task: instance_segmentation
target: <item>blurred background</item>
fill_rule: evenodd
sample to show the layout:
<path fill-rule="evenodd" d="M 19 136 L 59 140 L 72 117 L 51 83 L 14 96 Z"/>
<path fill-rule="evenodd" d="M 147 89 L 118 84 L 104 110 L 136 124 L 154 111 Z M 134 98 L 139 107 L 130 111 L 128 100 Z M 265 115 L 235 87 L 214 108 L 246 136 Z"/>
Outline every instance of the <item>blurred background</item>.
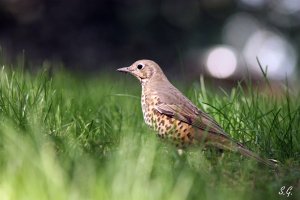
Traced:
<path fill-rule="evenodd" d="M 143 58 L 152 59 L 159 63 L 169 74 L 193 80 L 198 79 L 201 74 L 216 80 L 234 81 L 242 79 L 246 75 L 250 75 L 255 80 L 262 80 L 262 73 L 257 62 L 257 57 L 270 79 L 276 82 L 287 79 L 297 80 L 299 68 L 300 24 L 300 0 L 191 0 L 187 1 L 175 0 L 53 0 L 0 0 L 0 45 L 7 58 L 13 60 L 16 56 L 24 51 L 27 58 L 38 67 L 45 60 L 62 62 L 69 69 L 76 71 L 89 73 L 102 70 L 113 71 L 119 67 L 127 66 L 136 60 Z"/>

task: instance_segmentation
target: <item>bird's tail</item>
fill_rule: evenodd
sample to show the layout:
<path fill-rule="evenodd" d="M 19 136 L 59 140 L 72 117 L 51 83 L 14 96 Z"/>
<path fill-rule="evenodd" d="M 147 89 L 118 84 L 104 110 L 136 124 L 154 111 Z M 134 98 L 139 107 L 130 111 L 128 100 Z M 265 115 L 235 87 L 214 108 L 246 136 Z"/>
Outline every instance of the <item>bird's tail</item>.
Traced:
<path fill-rule="evenodd" d="M 227 137 L 222 137 L 222 138 L 218 135 L 215 137 L 208 138 L 210 139 L 206 144 L 206 145 L 211 146 L 217 147 L 217 148 L 225 150 L 229 150 L 234 152 L 238 152 L 244 156 L 251 158 L 261 163 L 274 169 L 276 169 L 280 163 L 278 161 L 271 159 L 265 159 L 261 157 L 255 153 L 243 146 L 241 143 L 233 141 L 233 140 Z"/>
<path fill-rule="evenodd" d="M 243 155 L 256 160 L 261 163 L 272 168 L 276 169 L 278 166 L 278 161 L 272 159 L 268 159 L 268 160 L 261 157 L 255 153 L 244 147 L 242 144 L 238 143 L 237 142 L 236 150 Z"/>

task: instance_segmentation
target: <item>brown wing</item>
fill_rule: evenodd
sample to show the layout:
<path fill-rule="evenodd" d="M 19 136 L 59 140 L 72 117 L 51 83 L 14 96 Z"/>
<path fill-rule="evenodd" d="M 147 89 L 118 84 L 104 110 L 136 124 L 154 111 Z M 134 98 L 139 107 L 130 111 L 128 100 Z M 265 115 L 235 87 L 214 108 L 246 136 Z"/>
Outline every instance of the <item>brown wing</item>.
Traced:
<path fill-rule="evenodd" d="M 175 118 L 176 119 L 182 121 L 200 129 L 206 131 L 220 135 L 227 137 L 225 138 L 230 138 L 224 131 L 217 123 L 216 121 L 212 119 L 209 115 L 205 113 L 200 110 L 186 97 L 176 88 L 168 82 L 167 83 L 154 85 L 155 90 L 153 91 L 153 95 L 157 95 L 159 98 L 159 103 L 155 107 L 156 110 L 161 113 Z"/>
<path fill-rule="evenodd" d="M 232 143 L 233 141 L 211 117 L 198 109 L 196 111 L 194 105 L 188 104 L 189 107 L 183 105 L 165 104 L 161 103 L 156 106 L 157 111 L 161 113 L 175 118 L 178 120 L 185 122 L 194 126 L 200 129 L 208 131 L 210 133 L 215 134 L 219 136 L 223 136 L 223 140 L 225 138 L 227 139 L 223 141 L 220 137 L 216 137 L 222 140 L 219 140 L 213 141 L 212 145 L 221 149 L 227 149 L 240 152 L 243 155 L 255 159 L 260 162 L 264 164 L 273 168 L 277 168 L 277 163 L 270 160 L 267 160 L 262 158 L 253 152 L 249 150 L 239 143 Z"/>
<path fill-rule="evenodd" d="M 160 103 L 155 106 L 156 110 L 162 114 L 164 114 L 173 117 L 178 120 L 182 121 L 196 127 L 200 129 L 208 132 L 222 135 L 226 137 L 229 137 L 217 123 L 216 121 L 212 119 L 209 115 L 194 107 L 191 108 L 187 106 L 180 104 L 172 104 Z"/>

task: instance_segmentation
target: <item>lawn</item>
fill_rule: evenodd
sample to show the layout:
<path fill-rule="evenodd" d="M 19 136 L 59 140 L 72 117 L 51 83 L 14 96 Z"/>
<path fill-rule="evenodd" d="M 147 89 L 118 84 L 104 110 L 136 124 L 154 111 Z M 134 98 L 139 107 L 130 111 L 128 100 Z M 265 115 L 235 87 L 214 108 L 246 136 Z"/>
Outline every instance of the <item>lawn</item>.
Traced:
<path fill-rule="evenodd" d="M 10 64 L 5 65 L 1 62 L 0 79 L 0 200 L 19 199 L 41 200 L 46 199 L 64 200 L 69 199 L 122 199 L 126 200 L 165 199 L 179 200 L 191 199 L 300 199 L 300 97 L 286 88 L 281 96 L 258 92 L 249 80 L 243 82 L 244 87 L 239 84 L 229 92 L 219 88 L 209 89 L 205 85 L 205 80 L 200 79 L 183 91 L 195 104 L 213 116 L 229 134 L 263 157 L 277 159 L 281 164 L 277 171 L 268 168 L 235 153 L 225 152 L 221 154 L 212 150 L 203 150 L 199 148 L 187 149 L 182 156 L 178 155 L 175 147 L 162 141 L 144 124 L 140 106 L 140 85 L 131 77 L 120 74 L 109 75 L 100 73 L 92 76 L 80 76 L 61 69 L 50 69 L 44 66 L 39 72 L 26 70 Z M 285 82 L 281 85 L 285 89 Z"/>

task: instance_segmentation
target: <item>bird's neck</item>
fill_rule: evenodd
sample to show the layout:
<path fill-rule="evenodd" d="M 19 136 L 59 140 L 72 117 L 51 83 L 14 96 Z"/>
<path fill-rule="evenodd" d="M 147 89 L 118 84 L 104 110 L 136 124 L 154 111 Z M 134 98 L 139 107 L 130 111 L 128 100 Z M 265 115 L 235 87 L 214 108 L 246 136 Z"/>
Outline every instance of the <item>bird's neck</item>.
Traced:
<path fill-rule="evenodd" d="M 167 78 L 164 78 L 160 79 L 153 79 L 143 82 L 141 82 L 142 90 L 142 95 L 147 95 L 145 96 L 151 95 L 155 95 L 161 92 L 158 92 L 165 89 L 169 90 L 168 89 L 168 88 L 172 88 L 172 84 L 169 82 Z"/>

